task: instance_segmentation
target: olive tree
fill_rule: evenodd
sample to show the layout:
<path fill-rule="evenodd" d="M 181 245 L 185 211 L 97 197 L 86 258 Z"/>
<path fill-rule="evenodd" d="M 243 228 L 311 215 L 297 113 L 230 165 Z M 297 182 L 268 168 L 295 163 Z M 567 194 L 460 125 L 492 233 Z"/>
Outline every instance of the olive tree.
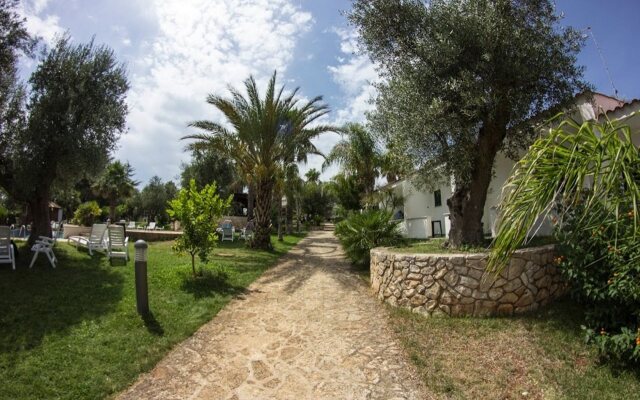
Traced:
<path fill-rule="evenodd" d="M 576 57 L 583 43 L 581 33 L 569 27 L 561 27 L 552 0 L 430 0 L 355 0 L 348 17 L 358 31 L 361 47 L 380 68 L 383 83 L 379 84 L 375 111 L 370 114 L 371 127 L 384 139 L 388 148 L 406 163 L 405 167 L 417 169 L 417 183 L 428 184 L 453 178 L 456 189 L 447 201 L 451 218 L 450 242 L 454 246 L 481 243 L 483 236 L 482 217 L 496 155 L 500 150 L 513 157 L 533 140 L 535 133 L 531 119 L 554 107 L 563 107 L 571 101 L 576 92 L 587 87 L 582 81 L 583 69 L 576 65 Z"/>
<path fill-rule="evenodd" d="M 49 205 L 53 187 L 68 182 L 72 182 L 87 174 L 98 174 L 108 162 L 109 152 L 114 149 L 120 134 L 124 132 L 127 109 L 125 95 L 129 87 L 124 66 L 118 62 L 112 50 L 105 46 L 97 45 L 92 41 L 86 44 L 73 44 L 67 34 L 58 39 L 54 46 L 47 52 L 29 79 L 30 96 L 19 110 L 15 125 L 2 139 L 8 143 L 0 161 L 3 167 L 0 176 L 0 185 L 13 197 L 28 204 L 33 221 L 30 240 L 34 240 L 40 235 L 50 236 Z"/>

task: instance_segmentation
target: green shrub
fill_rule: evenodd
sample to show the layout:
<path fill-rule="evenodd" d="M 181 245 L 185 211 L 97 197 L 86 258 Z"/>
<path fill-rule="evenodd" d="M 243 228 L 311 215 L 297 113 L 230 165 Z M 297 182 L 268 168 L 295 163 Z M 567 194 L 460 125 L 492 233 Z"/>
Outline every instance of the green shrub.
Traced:
<path fill-rule="evenodd" d="M 571 294 L 584 305 L 586 314 L 586 326 L 584 327 L 588 340 L 596 345 L 602 358 L 620 364 L 640 364 L 640 246 L 624 244 L 629 242 L 620 239 L 633 235 L 633 226 L 637 221 L 633 211 L 627 210 L 616 215 L 598 206 L 600 224 L 585 230 L 581 210 L 577 209 L 565 216 L 562 225 L 556 232 L 560 243 L 560 256 L 555 260 L 571 285 Z"/>
<path fill-rule="evenodd" d="M 216 193 L 216 183 L 206 185 L 199 191 L 193 178 L 187 187 L 181 189 L 175 199 L 171 200 L 167 212 L 170 217 L 180 221 L 184 233 L 176 239 L 173 250 L 179 254 L 186 252 L 191 256 L 192 272 L 196 277 L 195 257 L 197 254 L 202 262 L 206 263 L 210 253 L 217 243 L 216 227 L 219 220 L 223 214 L 230 206 L 233 196 L 229 196 L 225 201 Z"/>
<path fill-rule="evenodd" d="M 392 220 L 392 215 L 390 212 L 377 210 L 369 210 L 361 213 L 357 213 L 350 216 L 336 225 L 335 232 L 342 244 L 346 254 L 352 261 L 355 265 L 364 266 L 368 266 L 370 259 L 370 249 L 380 246 L 391 246 L 400 244 L 403 240 L 398 228 L 399 220 Z"/>
<path fill-rule="evenodd" d="M 315 226 L 320 226 L 324 220 L 324 218 L 322 216 L 316 215 L 313 218 L 313 222 Z"/>
<path fill-rule="evenodd" d="M 102 213 L 101 209 L 96 201 L 89 201 L 79 205 L 74 214 L 74 219 L 77 224 L 84 226 L 91 226 L 96 219 L 100 217 Z"/>

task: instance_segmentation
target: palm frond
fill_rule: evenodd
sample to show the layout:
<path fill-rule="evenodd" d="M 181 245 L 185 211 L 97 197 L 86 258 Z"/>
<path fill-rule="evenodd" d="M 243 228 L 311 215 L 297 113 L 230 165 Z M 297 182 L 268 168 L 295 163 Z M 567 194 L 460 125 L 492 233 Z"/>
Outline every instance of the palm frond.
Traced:
<path fill-rule="evenodd" d="M 601 123 L 590 121 L 580 124 L 572 120 L 566 120 L 551 130 L 548 136 L 539 139 L 532 145 L 527 153 L 515 166 L 511 176 L 503 187 L 503 197 L 499 209 L 498 231 L 489 260 L 488 267 L 498 272 L 508 261 L 513 252 L 524 243 L 536 229 L 535 225 L 540 215 L 546 216 L 555 211 L 561 212 L 558 218 L 561 223 L 563 214 L 579 204 L 583 204 L 580 220 L 583 229 L 591 229 L 600 223 L 601 214 L 596 211 L 604 209 L 617 217 L 623 208 L 631 208 L 635 213 L 633 238 L 614 238 L 618 241 L 638 241 L 638 211 L 640 195 L 640 155 L 638 149 L 632 142 L 630 128 L 611 121 Z"/>

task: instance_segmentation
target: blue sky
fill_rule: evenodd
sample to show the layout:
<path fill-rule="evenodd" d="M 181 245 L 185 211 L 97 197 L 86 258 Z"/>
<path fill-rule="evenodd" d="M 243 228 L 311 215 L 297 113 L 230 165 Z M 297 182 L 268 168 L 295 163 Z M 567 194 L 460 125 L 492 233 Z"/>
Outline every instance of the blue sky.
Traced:
<path fill-rule="evenodd" d="M 146 183 L 151 176 L 158 175 L 164 180 L 177 180 L 181 163 L 190 159 L 178 138 L 191 131 L 186 126 L 190 120 L 221 118 L 204 100 L 208 93 L 225 93 L 228 84 L 238 87 L 250 73 L 262 84 L 276 68 L 282 82 L 290 88 L 300 86 L 302 95 L 308 98 L 322 94 L 332 110 L 327 122 L 339 124 L 363 119 L 364 112 L 370 107 L 368 101 L 374 93 L 369 83 L 377 77 L 374 67 L 367 58 L 356 53 L 355 37 L 341 12 L 349 8 L 351 2 L 344 0 L 23 0 L 23 10 L 29 29 L 49 42 L 66 29 L 77 41 L 86 41 L 95 35 L 96 42 L 110 45 L 128 68 L 130 81 L 128 133 L 122 137 L 115 157 L 129 161 L 136 170 L 136 179 Z M 565 15 L 564 23 L 582 29 L 590 27 L 600 47 L 620 96 L 627 99 L 640 98 L 640 81 L 637 76 L 640 54 L 634 41 L 640 31 L 640 0 L 608 2 L 597 0 L 557 0 L 557 9 Z M 578 61 L 587 67 L 585 77 L 598 91 L 613 95 L 613 90 L 591 36 L 589 36 Z M 340 139 L 336 134 L 326 134 L 316 141 L 320 150 L 327 151 Z M 313 157 L 302 170 L 321 166 L 321 159 Z M 336 170 L 330 169 L 322 174 L 327 180 Z"/>

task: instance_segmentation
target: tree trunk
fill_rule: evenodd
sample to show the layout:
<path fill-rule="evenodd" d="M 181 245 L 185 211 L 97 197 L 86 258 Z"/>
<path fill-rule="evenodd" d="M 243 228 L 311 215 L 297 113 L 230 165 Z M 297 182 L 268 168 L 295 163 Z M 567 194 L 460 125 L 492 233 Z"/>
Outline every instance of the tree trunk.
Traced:
<path fill-rule="evenodd" d="M 297 196 L 295 200 L 296 208 L 296 230 L 299 235 L 301 232 L 301 226 L 300 222 L 301 216 L 301 208 L 299 203 L 299 199 Z"/>
<path fill-rule="evenodd" d="M 283 218 L 284 216 L 282 202 L 280 199 L 278 206 L 278 241 L 283 241 L 284 227 L 282 226 L 283 224 Z"/>
<path fill-rule="evenodd" d="M 192 269 L 193 276 L 195 277 L 197 276 L 195 268 L 195 254 L 193 253 L 191 253 Z"/>
<path fill-rule="evenodd" d="M 451 227 L 449 234 L 449 242 L 452 247 L 460 247 L 466 245 L 483 245 L 484 235 L 482 221 L 488 188 L 491 182 L 493 166 L 495 158 L 506 132 L 506 128 L 501 128 L 495 125 L 487 124 L 488 128 L 480 130 L 477 145 L 476 157 L 472 161 L 472 170 L 470 182 L 462 185 L 457 185 L 451 197 L 446 201 L 450 211 Z"/>
<path fill-rule="evenodd" d="M 291 235 L 293 231 L 293 206 L 292 208 L 293 203 L 293 199 L 291 198 L 287 198 L 287 205 L 285 209 L 285 219 L 286 233 L 287 235 Z"/>
<path fill-rule="evenodd" d="M 273 186 L 273 179 L 269 177 L 270 178 L 263 178 L 255 183 L 255 202 L 253 210 L 255 221 L 255 228 L 254 237 L 250 244 L 251 248 L 255 248 L 271 250 L 272 246 L 270 238 L 271 228 L 271 215 Z"/>
<path fill-rule="evenodd" d="M 33 219 L 28 243 L 31 245 L 41 236 L 51 237 L 52 235 L 49 210 L 49 195 L 48 191 L 42 192 L 36 189 L 33 199 L 29 203 L 31 214 Z"/>
<path fill-rule="evenodd" d="M 109 206 L 109 217 L 111 221 L 111 223 L 113 223 L 115 222 L 115 218 L 116 204 L 115 199 L 114 201 L 110 201 Z"/>
<path fill-rule="evenodd" d="M 255 189 L 251 186 L 253 185 L 249 185 L 248 188 L 247 209 L 247 216 L 248 220 L 250 220 L 254 218 L 254 214 L 255 194 Z"/>

